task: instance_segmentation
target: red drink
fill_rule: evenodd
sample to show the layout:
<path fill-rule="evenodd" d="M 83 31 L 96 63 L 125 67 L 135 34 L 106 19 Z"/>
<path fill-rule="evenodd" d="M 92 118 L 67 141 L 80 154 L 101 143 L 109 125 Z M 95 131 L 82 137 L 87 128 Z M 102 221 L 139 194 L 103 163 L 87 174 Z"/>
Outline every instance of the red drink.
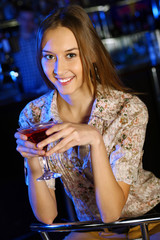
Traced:
<path fill-rule="evenodd" d="M 38 143 L 45 139 L 47 136 L 45 132 L 47 132 L 45 131 L 56 124 L 52 122 L 47 122 L 49 123 L 44 123 L 36 124 L 32 127 L 25 128 L 21 128 L 17 129 L 19 132 L 27 136 L 28 138 L 28 140 L 32 141 L 32 142 L 37 144 Z M 49 162 L 48 161 L 48 157 L 44 155 L 43 157 L 44 171 L 43 175 L 41 177 L 37 178 L 37 181 L 44 180 L 48 180 L 52 178 L 56 178 L 61 177 L 62 174 L 60 173 L 55 173 L 50 170 Z M 46 152 L 47 150 L 47 145 L 43 148 Z"/>
<path fill-rule="evenodd" d="M 28 137 L 28 141 L 29 140 L 37 144 L 38 143 L 43 140 L 47 137 L 46 133 L 45 133 L 47 129 L 54 125 L 54 123 L 45 123 L 43 124 L 44 123 L 40 124 L 36 126 L 36 125 L 32 127 L 25 129 L 19 129 L 19 133 L 20 132 Z"/>
<path fill-rule="evenodd" d="M 39 129 L 37 130 L 29 129 L 23 130 L 20 132 L 28 137 L 28 140 L 33 141 L 31 142 L 37 143 L 45 139 L 46 137 L 45 130 L 46 132 L 47 128 L 43 129 Z"/>

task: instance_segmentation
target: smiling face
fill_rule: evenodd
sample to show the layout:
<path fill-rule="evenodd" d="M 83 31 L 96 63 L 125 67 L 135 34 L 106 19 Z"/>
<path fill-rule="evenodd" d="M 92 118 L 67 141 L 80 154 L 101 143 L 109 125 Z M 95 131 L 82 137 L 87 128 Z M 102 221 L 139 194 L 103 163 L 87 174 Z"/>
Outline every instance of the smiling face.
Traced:
<path fill-rule="evenodd" d="M 54 85 L 57 89 L 60 94 L 66 95 L 70 95 L 74 93 L 79 90 L 83 89 L 84 85 L 83 77 L 83 73 L 79 50 L 77 42 L 75 37 L 71 30 L 67 29 L 69 28 L 59 26 L 55 29 L 49 29 L 44 35 L 42 43 L 42 55 L 41 62 L 43 70 L 47 77 Z"/>

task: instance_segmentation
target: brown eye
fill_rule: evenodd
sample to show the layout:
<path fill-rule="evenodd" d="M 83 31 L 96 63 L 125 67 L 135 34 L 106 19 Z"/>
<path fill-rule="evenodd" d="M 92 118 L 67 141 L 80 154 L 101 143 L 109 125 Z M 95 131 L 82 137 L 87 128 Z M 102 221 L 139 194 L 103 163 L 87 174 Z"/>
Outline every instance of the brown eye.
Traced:
<path fill-rule="evenodd" d="M 48 60 L 50 60 L 54 59 L 54 56 L 50 54 L 46 54 L 42 57 Z"/>
<path fill-rule="evenodd" d="M 68 55 L 67 53 L 67 58 L 70 58 L 68 59 L 75 57 L 77 55 L 74 53 L 69 53 Z"/>

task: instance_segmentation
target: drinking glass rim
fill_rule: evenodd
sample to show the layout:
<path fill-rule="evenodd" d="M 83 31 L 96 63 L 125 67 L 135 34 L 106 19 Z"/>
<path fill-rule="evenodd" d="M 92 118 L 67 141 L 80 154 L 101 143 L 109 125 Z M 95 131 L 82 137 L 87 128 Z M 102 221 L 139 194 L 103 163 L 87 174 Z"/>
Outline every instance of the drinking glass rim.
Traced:
<path fill-rule="evenodd" d="M 51 121 L 49 122 L 41 122 L 37 123 L 32 126 L 24 127 L 17 128 L 17 132 L 18 131 L 30 129 L 35 129 L 33 128 L 38 129 L 44 126 L 51 125 L 55 125 L 55 123 Z"/>

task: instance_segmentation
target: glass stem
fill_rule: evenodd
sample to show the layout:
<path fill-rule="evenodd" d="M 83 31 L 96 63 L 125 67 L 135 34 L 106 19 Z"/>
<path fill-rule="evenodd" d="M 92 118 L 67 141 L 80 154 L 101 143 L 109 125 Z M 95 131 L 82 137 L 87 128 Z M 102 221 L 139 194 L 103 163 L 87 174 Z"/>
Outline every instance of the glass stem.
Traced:
<path fill-rule="evenodd" d="M 48 156 L 44 156 L 43 158 L 44 172 L 50 171 L 49 163 L 48 160 L 49 162 L 49 157 Z M 44 147 L 44 150 L 47 151 L 47 147 L 48 146 Z"/>
<path fill-rule="evenodd" d="M 48 161 L 49 158 L 47 157 L 43 157 L 44 171 L 44 172 L 49 171 L 50 171 L 50 169 Z"/>

